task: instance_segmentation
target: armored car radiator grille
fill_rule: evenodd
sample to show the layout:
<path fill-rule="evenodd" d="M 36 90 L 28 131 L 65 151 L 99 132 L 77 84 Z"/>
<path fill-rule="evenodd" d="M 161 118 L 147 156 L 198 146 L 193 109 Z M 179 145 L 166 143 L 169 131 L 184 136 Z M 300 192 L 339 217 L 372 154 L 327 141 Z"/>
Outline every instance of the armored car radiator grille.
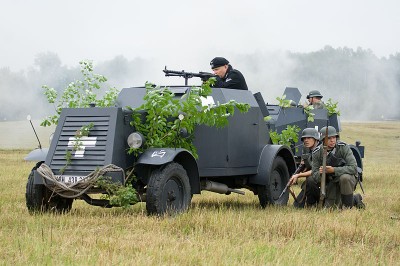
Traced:
<path fill-rule="evenodd" d="M 66 166 L 65 172 L 75 171 L 90 172 L 100 167 L 104 166 L 106 153 L 108 133 L 110 122 L 110 116 L 66 116 L 64 123 L 62 126 L 51 162 L 50 167 L 56 174 L 62 168 Z M 77 138 L 77 132 L 83 127 L 90 126 L 88 125 L 93 125 L 89 131 L 89 135 L 86 137 Z M 71 161 L 67 160 L 67 155 L 69 152 L 71 156 Z"/>

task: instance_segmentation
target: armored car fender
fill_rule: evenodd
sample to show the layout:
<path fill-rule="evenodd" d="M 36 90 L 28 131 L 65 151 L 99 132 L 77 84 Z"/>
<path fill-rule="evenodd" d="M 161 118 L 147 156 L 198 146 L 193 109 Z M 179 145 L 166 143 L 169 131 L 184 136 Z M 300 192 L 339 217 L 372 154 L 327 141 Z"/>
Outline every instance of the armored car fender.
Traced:
<path fill-rule="evenodd" d="M 45 161 L 49 150 L 48 148 L 38 148 L 34 150 L 33 150 L 28 154 L 27 155 L 24 159 L 24 160 L 29 161 L 34 161 L 38 162 Z"/>
<path fill-rule="evenodd" d="M 161 166 L 173 162 L 179 163 L 186 171 L 189 178 L 192 194 L 200 194 L 200 181 L 198 168 L 197 163 L 194 157 L 188 150 L 180 148 L 150 148 L 145 151 L 138 159 L 135 165 L 136 170 L 141 177 L 147 179 L 146 175 L 150 166 Z M 147 184 L 147 180 L 143 180 L 146 182 Z"/>

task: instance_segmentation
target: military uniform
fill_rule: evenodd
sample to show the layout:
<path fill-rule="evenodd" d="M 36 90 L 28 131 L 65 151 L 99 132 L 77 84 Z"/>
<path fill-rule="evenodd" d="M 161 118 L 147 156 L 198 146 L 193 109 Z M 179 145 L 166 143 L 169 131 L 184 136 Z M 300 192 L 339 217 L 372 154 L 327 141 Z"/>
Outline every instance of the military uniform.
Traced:
<path fill-rule="evenodd" d="M 318 203 L 320 192 L 319 186 L 311 176 L 305 178 L 305 180 L 302 185 L 302 190 L 298 195 L 294 203 L 294 207 L 303 208 L 307 204 L 308 207 L 314 206 Z M 314 151 L 308 148 L 304 147 L 303 152 L 301 157 L 305 167 L 304 171 L 308 171 L 312 169 L 312 152 Z M 314 150 L 318 147 L 318 145 Z"/>
<path fill-rule="evenodd" d="M 306 98 L 308 99 L 312 98 L 321 99 L 323 98 L 322 94 L 317 90 L 313 90 L 311 91 L 310 91 Z M 312 104 L 313 108 L 316 109 L 322 109 L 326 108 L 325 103 L 321 100 L 322 101 L 314 102 Z"/>
<path fill-rule="evenodd" d="M 316 102 L 312 104 L 313 108 L 316 109 L 326 109 L 326 106 L 324 102 L 322 101 L 318 101 L 320 102 Z"/>
<path fill-rule="evenodd" d="M 328 152 L 327 161 L 327 166 L 329 165 L 334 167 L 334 174 L 326 174 L 326 193 L 325 206 L 328 207 L 345 205 L 350 208 L 353 204 L 353 193 L 356 184 L 357 166 L 357 162 L 350 148 L 345 142 L 337 141 L 335 148 Z M 316 183 L 320 184 L 321 178 L 321 174 L 319 173 L 319 169 L 322 165 L 323 155 L 323 148 L 321 144 L 312 153 L 313 158 L 312 161 L 312 177 Z"/>
<path fill-rule="evenodd" d="M 244 77 L 241 72 L 235 69 L 233 69 L 231 65 L 228 65 L 228 68 L 226 73 L 224 77 L 222 78 L 221 78 L 217 76 L 216 78 L 216 82 L 213 86 L 213 87 L 222 88 L 228 88 L 244 90 L 248 90 L 248 88 Z"/>

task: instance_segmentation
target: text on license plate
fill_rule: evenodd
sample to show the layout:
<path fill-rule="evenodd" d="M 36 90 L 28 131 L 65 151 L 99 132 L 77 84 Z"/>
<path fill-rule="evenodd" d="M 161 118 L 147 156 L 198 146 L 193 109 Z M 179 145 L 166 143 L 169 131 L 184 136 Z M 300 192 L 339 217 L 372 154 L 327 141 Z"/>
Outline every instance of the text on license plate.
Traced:
<path fill-rule="evenodd" d="M 61 175 L 57 175 L 55 176 L 58 181 L 64 183 L 76 183 L 86 178 L 86 176 L 75 176 Z"/>

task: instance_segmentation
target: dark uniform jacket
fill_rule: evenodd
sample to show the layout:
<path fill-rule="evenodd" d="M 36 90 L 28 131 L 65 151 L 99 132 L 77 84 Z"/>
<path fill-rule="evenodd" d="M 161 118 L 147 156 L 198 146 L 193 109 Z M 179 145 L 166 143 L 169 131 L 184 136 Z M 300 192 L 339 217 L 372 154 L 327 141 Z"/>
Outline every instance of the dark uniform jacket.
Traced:
<path fill-rule="evenodd" d="M 304 171 L 307 171 L 312 169 L 312 152 L 313 150 L 304 146 L 303 145 L 303 149 L 301 158 L 305 165 L 305 167 Z M 317 148 L 319 144 L 314 148 L 315 149 Z"/>
<path fill-rule="evenodd" d="M 228 65 L 228 68 L 226 73 L 224 77 L 223 78 L 217 77 L 215 78 L 217 78 L 216 82 L 213 87 L 220 88 L 227 88 L 244 90 L 248 90 L 248 88 L 244 77 L 241 72 L 235 69 L 233 69 L 231 65 Z"/>
<path fill-rule="evenodd" d="M 349 146 L 345 142 L 338 141 L 334 149 L 328 152 L 327 161 L 327 166 L 334 166 L 335 171 L 331 179 L 338 177 L 344 174 L 355 175 L 357 174 L 357 163 L 355 158 Z M 321 179 L 321 174 L 319 173 L 319 169 L 322 165 L 323 155 L 323 145 L 319 145 L 313 152 L 312 165 L 312 175 L 314 180 L 319 184 Z"/>

